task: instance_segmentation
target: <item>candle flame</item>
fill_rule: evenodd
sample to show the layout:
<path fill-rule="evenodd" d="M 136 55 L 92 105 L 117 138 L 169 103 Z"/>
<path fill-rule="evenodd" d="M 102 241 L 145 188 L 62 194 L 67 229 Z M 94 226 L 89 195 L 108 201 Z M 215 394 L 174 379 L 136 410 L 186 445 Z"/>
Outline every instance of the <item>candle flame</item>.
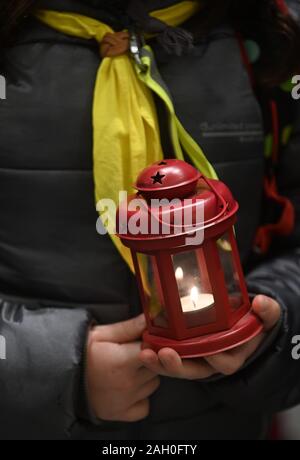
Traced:
<path fill-rule="evenodd" d="M 197 287 L 194 286 L 191 290 L 191 292 L 190 296 L 192 301 L 195 307 L 197 304 L 199 296 L 199 292 Z"/>
<path fill-rule="evenodd" d="M 184 276 L 184 273 L 182 268 L 180 267 L 178 267 L 175 272 L 175 274 L 176 280 L 180 281 L 183 280 Z"/>

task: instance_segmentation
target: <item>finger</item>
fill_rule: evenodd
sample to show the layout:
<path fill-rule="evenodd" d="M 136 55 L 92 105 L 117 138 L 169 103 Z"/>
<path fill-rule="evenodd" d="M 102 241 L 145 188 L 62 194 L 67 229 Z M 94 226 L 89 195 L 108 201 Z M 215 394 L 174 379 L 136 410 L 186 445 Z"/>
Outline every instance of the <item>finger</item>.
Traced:
<path fill-rule="evenodd" d="M 244 362 L 243 361 L 243 366 L 247 360 L 254 354 L 264 340 L 266 335 L 264 332 L 256 337 L 251 340 L 247 343 L 240 347 L 235 350 L 232 350 L 233 354 L 239 355 L 239 351 L 242 353 Z"/>
<path fill-rule="evenodd" d="M 280 306 L 277 301 L 269 297 L 263 295 L 259 295 L 254 299 L 252 307 L 257 316 L 261 319 L 264 325 L 265 331 L 270 331 L 276 325 L 280 318 L 281 314 L 281 310 Z"/>
<path fill-rule="evenodd" d="M 155 373 L 147 368 L 142 364 L 142 367 L 138 370 L 137 377 L 138 384 L 142 386 L 143 385 L 144 385 L 158 376 L 158 375 L 159 374 Z"/>
<path fill-rule="evenodd" d="M 141 351 L 140 356 L 140 360 L 144 367 L 151 371 L 157 375 L 166 376 L 165 370 L 160 361 L 157 354 L 152 350 L 150 349 L 146 349 Z"/>
<path fill-rule="evenodd" d="M 216 373 L 214 369 L 203 359 L 196 359 L 192 360 L 186 359 L 182 360 L 178 353 L 173 350 L 168 348 L 163 348 L 165 349 L 160 350 L 158 354 L 159 359 L 163 366 L 167 375 L 171 377 L 178 378 L 186 379 L 190 380 L 203 379 L 210 377 Z"/>
<path fill-rule="evenodd" d="M 164 348 L 159 351 L 158 356 L 161 363 L 164 368 L 166 373 L 170 376 L 174 377 L 181 378 L 183 373 L 183 365 L 182 360 L 178 354 L 178 353 L 173 350 L 169 348 Z"/>
<path fill-rule="evenodd" d="M 127 321 L 126 321 L 108 325 L 100 326 L 95 327 L 92 332 L 91 340 L 103 342 L 122 343 L 126 343 L 131 342 L 135 340 L 140 339 L 146 327 L 145 317 L 143 314 Z"/>
<path fill-rule="evenodd" d="M 210 366 L 215 369 L 216 372 L 225 375 L 232 375 L 239 371 L 243 367 L 247 360 L 257 349 L 263 340 L 264 338 L 264 334 L 261 334 L 246 344 L 233 350 L 208 357 L 204 358 Z"/>
<path fill-rule="evenodd" d="M 140 401 L 132 406 L 132 407 L 125 412 L 114 417 L 115 422 L 116 421 L 133 423 L 131 422 L 137 422 L 142 420 L 146 418 L 149 414 L 150 405 L 149 400 L 145 399 L 145 400 Z"/>
<path fill-rule="evenodd" d="M 140 388 L 136 393 L 136 401 L 140 401 L 148 398 L 154 394 L 158 389 L 160 385 L 160 379 L 157 377 L 150 381 L 146 384 L 140 387 Z"/>
<path fill-rule="evenodd" d="M 128 368 L 136 369 L 140 369 L 144 366 L 143 365 L 140 360 L 139 357 L 141 351 L 142 343 L 140 342 L 131 342 L 133 343 L 128 343 L 119 345 L 119 350 L 120 364 L 125 367 Z"/>

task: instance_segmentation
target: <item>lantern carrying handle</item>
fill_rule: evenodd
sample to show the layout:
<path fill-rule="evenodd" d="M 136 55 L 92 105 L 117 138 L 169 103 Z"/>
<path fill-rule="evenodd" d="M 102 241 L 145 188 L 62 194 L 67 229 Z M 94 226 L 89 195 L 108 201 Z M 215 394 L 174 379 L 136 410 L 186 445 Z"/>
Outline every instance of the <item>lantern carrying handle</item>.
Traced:
<path fill-rule="evenodd" d="M 215 194 L 222 204 L 222 210 L 214 217 L 206 221 L 206 226 L 210 224 L 219 220 L 226 212 L 228 208 L 228 204 L 224 198 L 218 191 L 211 182 L 211 181 L 202 174 L 201 174 L 197 183 L 202 179 Z M 166 222 L 163 222 L 159 215 L 156 220 L 162 225 Z M 148 204 L 146 204 L 148 214 L 151 215 L 151 211 L 149 208 Z M 172 225 L 173 228 L 182 227 L 179 225 L 174 225 L 176 224 Z M 153 219 L 153 214 L 152 217 Z"/>
<path fill-rule="evenodd" d="M 203 179 L 204 181 L 211 189 L 216 195 L 221 202 L 222 204 L 222 209 L 219 214 L 215 217 L 207 221 L 206 223 L 209 224 L 218 220 L 223 216 L 228 208 L 228 204 L 224 198 L 218 191 L 214 185 L 213 186 L 212 181 L 207 178 L 203 175 L 202 174 L 200 179 Z"/>
<path fill-rule="evenodd" d="M 207 226 L 212 223 L 217 221 L 225 214 L 227 209 L 228 209 L 228 204 L 224 198 L 212 184 L 210 180 L 205 176 L 202 173 L 199 179 L 199 180 L 203 179 L 204 181 L 210 188 L 215 194 L 222 204 L 222 209 L 219 214 L 218 214 L 214 217 L 206 221 L 205 225 Z M 175 224 L 174 227 L 178 227 Z M 162 224 L 164 223 L 159 220 Z"/>

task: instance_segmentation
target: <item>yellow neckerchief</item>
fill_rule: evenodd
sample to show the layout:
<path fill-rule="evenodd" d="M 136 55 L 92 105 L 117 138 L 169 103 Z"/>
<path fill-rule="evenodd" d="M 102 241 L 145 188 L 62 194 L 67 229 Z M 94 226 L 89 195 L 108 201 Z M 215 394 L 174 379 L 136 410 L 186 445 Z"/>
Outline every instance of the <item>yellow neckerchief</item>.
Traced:
<path fill-rule="evenodd" d="M 188 155 L 196 167 L 210 178 L 217 178 L 216 173 L 200 148 L 185 130 L 176 116 L 174 106 L 169 93 L 156 68 L 153 54 L 149 45 L 142 48 L 142 61 L 144 69 L 135 64 L 128 53 L 114 57 L 107 57 L 102 60 L 96 80 L 94 96 L 93 113 L 94 148 L 94 175 L 96 203 L 100 202 L 97 208 L 105 224 L 115 222 L 115 214 L 106 213 L 100 200 L 111 199 L 118 205 L 120 191 L 133 192 L 133 185 L 140 171 L 150 164 L 163 158 L 158 120 L 153 96 L 153 92 L 165 103 L 169 116 L 171 136 L 175 155 L 180 159 L 184 159 L 184 152 Z M 38 10 L 35 16 L 43 23 L 65 34 L 86 39 L 94 39 L 100 44 L 106 34 L 115 32 L 109 26 L 95 19 L 74 13 Z M 190 18 L 198 11 L 199 1 L 184 1 L 170 7 L 150 13 L 170 26 L 178 26 Z M 133 264 L 130 251 L 120 241 L 116 235 L 110 234 L 111 238 L 130 268 L 134 272 Z M 80 61 L 77 65 L 85 65 Z"/>

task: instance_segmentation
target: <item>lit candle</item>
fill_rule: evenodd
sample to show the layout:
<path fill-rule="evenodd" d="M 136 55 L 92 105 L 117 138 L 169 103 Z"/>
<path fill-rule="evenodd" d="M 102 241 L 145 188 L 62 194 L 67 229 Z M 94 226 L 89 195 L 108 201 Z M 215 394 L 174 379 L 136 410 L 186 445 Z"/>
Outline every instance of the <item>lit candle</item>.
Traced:
<path fill-rule="evenodd" d="M 184 313 L 198 312 L 201 310 L 211 307 L 214 303 L 214 297 L 212 294 L 208 294 L 200 293 L 198 288 L 195 286 L 193 286 L 190 292 L 190 295 L 181 298 L 182 309 Z M 175 275 L 176 279 L 179 283 L 178 283 L 181 288 L 182 286 L 182 282 L 184 279 L 184 273 L 183 268 L 179 266 L 175 271 Z"/>
<path fill-rule="evenodd" d="M 183 312 L 185 313 L 189 313 L 205 309 L 211 307 L 214 303 L 214 298 L 213 294 L 205 293 L 199 293 L 199 291 L 197 287 L 193 287 L 191 290 L 190 295 L 185 297 L 181 298 L 181 303 Z"/>

